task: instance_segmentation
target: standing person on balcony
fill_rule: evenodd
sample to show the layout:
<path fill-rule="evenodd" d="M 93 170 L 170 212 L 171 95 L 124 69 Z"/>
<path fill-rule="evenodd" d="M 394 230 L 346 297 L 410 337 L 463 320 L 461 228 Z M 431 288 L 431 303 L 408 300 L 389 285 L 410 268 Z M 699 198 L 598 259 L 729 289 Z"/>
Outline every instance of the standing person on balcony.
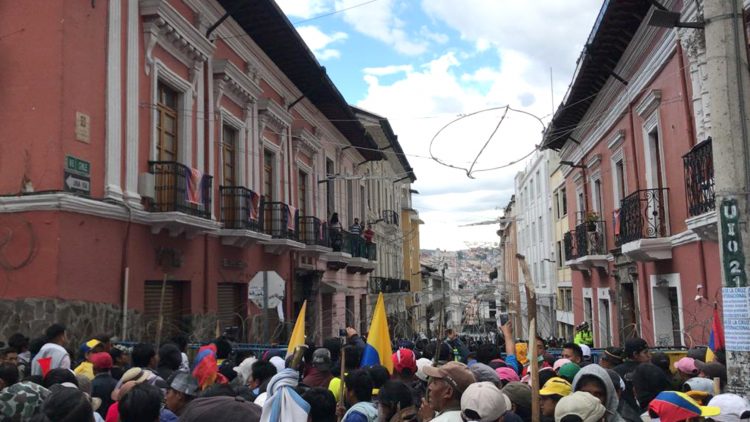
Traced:
<path fill-rule="evenodd" d="M 342 248 L 342 226 L 339 220 L 338 213 L 334 212 L 331 216 L 329 222 L 330 237 L 331 245 L 334 251 L 340 252 Z"/>
<path fill-rule="evenodd" d="M 350 226 L 349 231 L 354 235 L 360 236 L 361 235 L 363 231 L 363 227 L 360 223 L 358 218 L 354 218 L 354 223 Z"/>
<path fill-rule="evenodd" d="M 363 236 L 367 244 L 372 244 L 375 233 L 372 229 L 372 225 L 368 223 L 366 228 L 363 233 Z"/>

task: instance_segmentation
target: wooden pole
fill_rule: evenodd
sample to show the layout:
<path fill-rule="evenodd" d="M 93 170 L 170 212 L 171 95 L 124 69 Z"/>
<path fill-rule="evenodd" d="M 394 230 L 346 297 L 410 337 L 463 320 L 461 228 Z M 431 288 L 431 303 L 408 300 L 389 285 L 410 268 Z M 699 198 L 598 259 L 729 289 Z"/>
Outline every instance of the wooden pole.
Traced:
<path fill-rule="evenodd" d="M 345 351 L 349 346 L 345 344 L 341 347 L 340 354 L 340 371 L 339 376 L 340 380 L 339 389 L 339 397 L 338 404 L 344 407 L 345 382 L 344 384 L 345 370 L 345 360 L 346 358 Z M 340 422 L 341 418 L 338 419 Z"/>
<path fill-rule="evenodd" d="M 162 333 L 164 316 L 163 313 L 163 309 L 165 293 L 167 281 L 167 275 L 168 274 L 164 273 L 161 291 L 159 306 L 159 313 L 157 322 L 156 341 L 156 347 L 159 348 Z"/>
<path fill-rule="evenodd" d="M 536 297 L 533 279 L 524 255 L 520 254 L 515 254 L 523 274 L 525 282 L 529 321 L 529 348 L 531 352 L 530 365 L 529 371 L 531 376 L 532 402 L 532 421 L 540 421 L 539 375 L 536 342 L 536 319 L 537 315 L 536 302 Z"/>

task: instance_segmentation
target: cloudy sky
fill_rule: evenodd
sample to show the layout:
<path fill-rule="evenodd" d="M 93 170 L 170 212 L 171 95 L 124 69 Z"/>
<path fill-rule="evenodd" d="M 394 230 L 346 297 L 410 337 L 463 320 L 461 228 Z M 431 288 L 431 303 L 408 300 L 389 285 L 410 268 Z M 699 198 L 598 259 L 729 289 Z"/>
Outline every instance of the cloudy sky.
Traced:
<path fill-rule="evenodd" d="M 348 102 L 388 118 L 417 176 L 414 203 L 425 223 L 421 230 L 421 247 L 454 250 L 497 241 L 496 225 L 465 227 L 459 225 L 494 219 L 500 216 L 512 193 L 514 176 L 524 168 L 525 161 L 503 169 L 489 170 L 518 160 L 532 151 L 541 139 L 542 123 L 520 112 L 505 112 L 504 106 L 531 113 L 548 123 L 553 107 L 562 100 L 575 68 L 575 63 L 602 4 L 599 0 L 277 0 Z M 467 177 L 467 171 L 443 166 L 430 159 L 430 145 L 434 156 L 445 163 L 464 169 L 473 168 L 472 178 Z M 441 131 L 442 127 L 464 115 L 470 115 L 451 124 Z"/>

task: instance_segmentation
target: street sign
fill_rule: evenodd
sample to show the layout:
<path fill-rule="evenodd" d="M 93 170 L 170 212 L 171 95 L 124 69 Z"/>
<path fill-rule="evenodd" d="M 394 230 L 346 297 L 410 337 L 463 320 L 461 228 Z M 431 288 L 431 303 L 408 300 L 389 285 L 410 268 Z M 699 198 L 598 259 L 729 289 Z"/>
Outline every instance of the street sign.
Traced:
<path fill-rule="evenodd" d="M 90 195 L 90 177 L 72 173 L 72 172 L 66 170 L 64 173 L 64 190 L 68 192 L 79 193 L 79 194 Z"/>
<path fill-rule="evenodd" d="M 274 271 L 259 271 L 248 284 L 248 298 L 260 308 L 273 309 L 283 303 L 285 292 L 285 281 L 279 274 Z"/>
<path fill-rule="evenodd" d="M 90 162 L 66 154 L 65 167 L 66 172 L 68 172 L 87 177 L 87 179 L 90 175 Z"/>
<path fill-rule="evenodd" d="M 732 198 L 723 200 L 719 209 L 722 245 L 721 244 L 726 287 L 747 287 L 747 276 L 745 272 L 745 255 L 742 246 L 741 234 L 740 229 L 739 210 L 736 199 Z"/>

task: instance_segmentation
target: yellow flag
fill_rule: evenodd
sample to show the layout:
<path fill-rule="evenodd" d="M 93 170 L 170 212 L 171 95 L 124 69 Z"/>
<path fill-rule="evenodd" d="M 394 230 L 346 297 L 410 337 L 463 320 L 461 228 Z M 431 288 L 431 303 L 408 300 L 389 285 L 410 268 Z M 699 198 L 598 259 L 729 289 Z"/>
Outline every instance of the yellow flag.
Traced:
<path fill-rule="evenodd" d="M 288 343 L 286 357 L 293 355 L 296 348 L 301 345 L 305 343 L 305 322 L 306 304 L 305 300 L 301 308 L 294 326 L 294 328 Z"/>
<path fill-rule="evenodd" d="M 392 349 L 383 297 L 382 293 L 380 293 L 376 304 L 367 338 L 367 344 L 361 362 L 361 366 L 365 366 L 379 364 L 387 368 L 391 374 L 393 371 L 393 363 L 391 357 L 392 353 Z"/>

